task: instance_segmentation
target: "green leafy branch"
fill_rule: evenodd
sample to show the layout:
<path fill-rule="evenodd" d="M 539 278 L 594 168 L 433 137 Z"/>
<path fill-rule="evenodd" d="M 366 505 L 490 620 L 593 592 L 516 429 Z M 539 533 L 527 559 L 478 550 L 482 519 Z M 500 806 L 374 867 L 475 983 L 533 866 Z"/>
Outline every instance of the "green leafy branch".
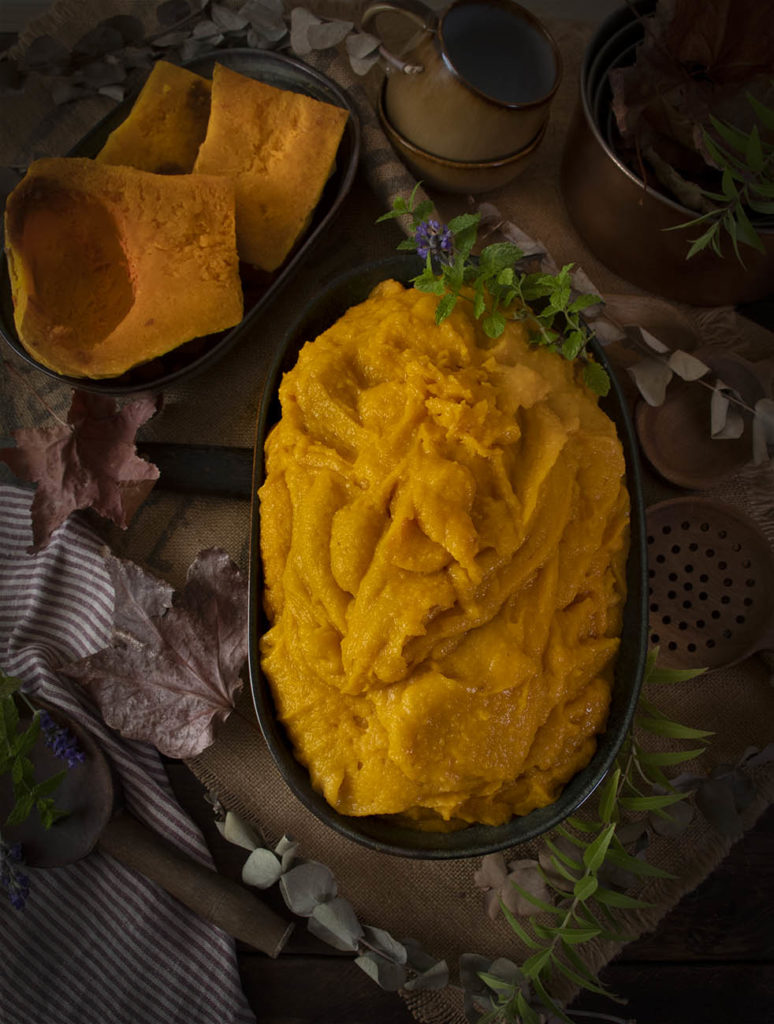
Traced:
<path fill-rule="evenodd" d="M 680 807 L 690 798 L 692 788 L 678 788 L 666 775 L 665 769 L 699 758 L 711 733 L 675 722 L 662 713 L 651 700 L 641 697 L 636 715 L 635 728 L 657 738 L 690 742 L 690 749 L 652 750 L 632 732 L 599 791 L 592 817 L 571 816 L 545 840 L 545 855 L 535 864 L 533 884 L 510 880 L 532 915 L 524 924 L 502 899 L 500 907 L 510 926 L 531 953 L 519 968 L 503 959 L 476 974 L 485 987 L 472 994 L 470 1019 L 480 1024 L 515 1022 L 522 1024 L 544 1024 L 545 1020 L 571 1022 L 557 998 L 552 994 L 560 977 L 577 987 L 619 1001 L 592 973 L 579 954 L 577 948 L 590 941 L 625 941 L 630 937 L 622 934 L 616 912 L 647 908 L 651 904 L 623 890 L 650 879 L 673 877 L 644 858 L 642 817 L 649 819 L 656 831 L 667 832 L 680 825 Z M 645 685 L 682 682 L 703 671 L 678 671 L 657 668 L 657 651 L 651 651 L 646 666 Z M 538 896 L 540 886 L 553 896 Z"/>
<path fill-rule="evenodd" d="M 708 248 L 722 257 L 721 238 L 724 232 L 731 240 L 736 258 L 745 265 L 738 243 L 743 243 L 761 252 L 766 250 L 748 212 L 765 217 L 774 217 L 774 145 L 763 137 L 758 124 L 754 124 L 748 133 L 711 115 L 715 138 L 707 128 L 702 128 L 703 144 L 711 160 L 721 173 L 720 192 L 701 189 L 701 194 L 714 204 L 714 208 L 676 227 L 682 229 L 705 224 L 705 230 L 693 240 L 686 255 L 687 259 Z M 769 133 L 774 132 L 774 111 L 748 93 L 747 98 L 761 126 Z"/>
<path fill-rule="evenodd" d="M 52 795 L 67 774 L 65 769 L 41 781 L 36 781 L 34 767 L 30 755 L 40 736 L 42 724 L 42 713 L 34 708 L 30 724 L 24 729 L 19 729 L 20 719 L 15 694 L 26 700 L 20 692 L 21 680 L 4 673 L 0 668 L 0 776 L 10 775 L 12 781 L 14 804 L 4 824 L 8 826 L 23 823 L 36 808 L 43 826 L 48 828 L 67 813 L 57 808 Z"/>
<path fill-rule="evenodd" d="M 600 296 L 577 293 L 572 286 L 571 273 L 574 264 L 566 264 L 557 274 L 521 272 L 517 266 L 525 253 L 511 242 L 491 243 L 474 256 L 481 214 L 462 214 L 444 225 L 429 219 L 434 207 L 430 200 L 416 201 L 417 184 L 407 201 L 402 195 L 394 198 L 392 210 L 378 218 L 377 222 L 409 216 L 412 235 L 398 244 L 398 250 L 416 252 L 425 262 L 424 270 L 411 281 L 416 289 L 438 296 L 436 323 L 441 323 L 450 315 L 460 299 L 471 302 L 474 314 L 488 338 L 496 339 L 502 335 L 508 321 L 524 321 L 532 343 L 549 348 L 568 360 L 582 360 L 584 382 L 594 394 L 605 396 L 611 385 L 607 373 L 591 356 L 588 345 L 593 335 L 581 317 L 583 310 L 602 302 Z"/>

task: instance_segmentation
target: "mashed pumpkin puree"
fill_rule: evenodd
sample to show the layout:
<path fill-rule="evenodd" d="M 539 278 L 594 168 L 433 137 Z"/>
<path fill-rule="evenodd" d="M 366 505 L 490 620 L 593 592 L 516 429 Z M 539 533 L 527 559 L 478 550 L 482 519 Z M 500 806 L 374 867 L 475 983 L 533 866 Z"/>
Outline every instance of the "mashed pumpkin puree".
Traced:
<path fill-rule="evenodd" d="M 302 351 L 279 388 L 283 415 L 265 442 L 266 477 L 259 493 L 266 607 L 271 626 L 262 639 L 262 664 L 297 757 L 329 803 L 344 815 L 398 815 L 416 827 L 446 829 L 474 822 L 498 824 L 555 800 L 564 784 L 589 761 L 605 724 L 622 619 L 629 513 L 622 449 L 612 423 L 576 376 L 577 367 L 551 351 L 529 346 L 524 324 L 512 321 L 496 344 L 485 337 L 463 301 L 441 326 L 434 323 L 437 298 L 387 280 Z"/>

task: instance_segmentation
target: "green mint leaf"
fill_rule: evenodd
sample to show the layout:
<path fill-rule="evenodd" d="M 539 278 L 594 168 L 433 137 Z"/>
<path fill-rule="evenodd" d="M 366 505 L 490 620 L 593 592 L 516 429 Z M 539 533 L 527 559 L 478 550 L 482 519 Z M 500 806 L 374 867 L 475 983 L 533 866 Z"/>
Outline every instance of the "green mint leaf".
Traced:
<path fill-rule="evenodd" d="M 67 770 L 61 770 L 43 781 L 35 785 L 34 790 L 35 800 L 46 797 L 57 789 L 67 775 Z"/>
<path fill-rule="evenodd" d="M 27 819 L 34 807 L 34 797 L 30 792 L 18 797 L 14 808 L 6 819 L 6 824 L 11 825 L 20 824 Z"/>
<path fill-rule="evenodd" d="M 455 236 L 463 232 L 473 230 L 477 230 L 481 217 L 479 213 L 473 214 L 465 214 L 459 215 L 453 218 L 447 223 L 447 227 Z"/>
<path fill-rule="evenodd" d="M 9 695 L 0 700 L 0 728 L 10 744 L 13 740 L 17 731 L 19 719 L 18 711 L 14 697 Z"/>
<path fill-rule="evenodd" d="M 523 255 L 523 251 L 517 246 L 512 243 L 505 242 L 491 244 L 482 249 L 479 259 L 482 271 L 488 274 L 496 275 L 507 269 L 513 270 L 514 266 Z"/>
<path fill-rule="evenodd" d="M 506 318 L 500 311 L 492 311 L 488 316 L 483 319 L 482 324 L 483 329 L 486 335 L 493 339 L 499 338 L 503 334 L 506 324 Z"/>
<path fill-rule="evenodd" d="M 611 384 L 609 377 L 604 368 L 594 361 L 587 361 L 583 367 L 583 378 L 584 382 L 591 392 L 600 397 L 604 397 L 609 393 Z"/>
<path fill-rule="evenodd" d="M 5 698 L 19 690 L 22 684 L 21 680 L 15 677 L 8 675 L 0 668 L 0 698 Z"/>
<path fill-rule="evenodd" d="M 603 302 L 602 297 L 591 294 L 581 294 L 573 300 L 567 308 L 569 313 L 579 312 L 589 307 L 597 305 Z"/>
<path fill-rule="evenodd" d="M 561 349 L 561 353 L 566 360 L 574 360 L 582 350 L 585 344 L 585 338 L 582 332 L 576 330 L 569 333 L 562 342 Z"/>
<path fill-rule="evenodd" d="M 421 223 L 423 221 L 428 219 L 434 210 L 434 204 L 429 200 L 424 200 L 412 210 L 415 224 Z"/>
<path fill-rule="evenodd" d="M 451 314 L 457 302 L 458 296 L 453 293 L 446 293 L 440 300 L 436 309 L 435 318 L 436 324 L 440 324 Z"/>
<path fill-rule="evenodd" d="M 396 247 L 398 251 L 409 251 L 416 252 L 416 241 L 412 238 L 407 238 L 398 243 Z"/>

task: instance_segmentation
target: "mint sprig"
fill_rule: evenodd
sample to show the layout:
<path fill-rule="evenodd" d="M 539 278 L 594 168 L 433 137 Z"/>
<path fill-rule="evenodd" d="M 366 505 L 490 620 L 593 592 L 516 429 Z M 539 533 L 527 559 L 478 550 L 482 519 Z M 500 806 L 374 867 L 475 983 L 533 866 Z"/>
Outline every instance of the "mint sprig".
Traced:
<path fill-rule="evenodd" d="M 19 729 L 20 721 L 15 694 L 20 691 L 21 680 L 6 674 L 0 668 L 0 776 L 10 775 L 13 788 L 14 805 L 3 825 L 17 825 L 25 821 L 33 811 L 37 810 L 42 824 L 48 828 L 67 813 L 57 808 L 52 795 L 67 774 L 65 769 L 41 781 L 36 781 L 34 764 L 30 756 L 40 736 L 44 721 L 42 712 L 35 708 L 29 725 L 24 729 Z"/>
<path fill-rule="evenodd" d="M 509 320 L 526 322 L 531 343 L 549 348 L 568 360 L 580 360 L 583 364 L 583 382 L 595 395 L 604 396 L 609 392 L 610 382 L 607 372 L 593 359 L 588 347 L 592 335 L 581 315 L 583 310 L 602 301 L 598 295 L 576 293 L 571 280 L 572 263 L 565 265 L 557 274 L 524 272 L 517 267 L 525 253 L 511 242 L 492 243 L 474 255 L 481 214 L 462 214 L 443 225 L 430 218 L 434 206 L 430 200 L 417 201 L 418 183 L 408 200 L 401 196 L 394 198 L 392 209 L 378 218 L 377 223 L 403 217 L 409 217 L 411 236 L 398 244 L 398 250 L 416 252 L 425 262 L 424 268 L 411 282 L 416 289 L 439 297 L 435 318 L 438 325 L 449 317 L 460 299 L 472 303 L 474 317 L 479 320 L 487 337 L 495 340 L 502 335 Z"/>

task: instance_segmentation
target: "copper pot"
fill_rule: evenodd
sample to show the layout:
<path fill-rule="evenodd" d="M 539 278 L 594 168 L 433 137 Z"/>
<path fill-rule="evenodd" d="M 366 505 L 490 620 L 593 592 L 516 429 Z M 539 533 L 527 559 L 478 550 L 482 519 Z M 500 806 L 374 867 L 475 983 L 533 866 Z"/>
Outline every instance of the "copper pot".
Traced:
<path fill-rule="evenodd" d="M 636 46 L 644 34 L 637 15 L 651 13 L 655 5 L 649 1 L 615 11 L 602 23 L 587 48 L 581 69 L 579 101 L 566 137 L 561 166 L 561 187 L 571 222 L 595 256 L 617 274 L 641 288 L 664 297 L 693 304 L 711 306 L 754 301 L 770 295 L 774 289 L 774 226 L 757 229 L 766 250 L 761 253 L 749 246 L 740 246 L 745 265 L 735 257 L 730 239 L 722 239 L 723 257 L 706 249 L 687 260 L 688 249 L 698 229 L 670 230 L 694 218 L 696 213 L 648 185 L 627 167 L 609 143 L 608 119 L 612 118 L 608 70 L 633 62 Z"/>

